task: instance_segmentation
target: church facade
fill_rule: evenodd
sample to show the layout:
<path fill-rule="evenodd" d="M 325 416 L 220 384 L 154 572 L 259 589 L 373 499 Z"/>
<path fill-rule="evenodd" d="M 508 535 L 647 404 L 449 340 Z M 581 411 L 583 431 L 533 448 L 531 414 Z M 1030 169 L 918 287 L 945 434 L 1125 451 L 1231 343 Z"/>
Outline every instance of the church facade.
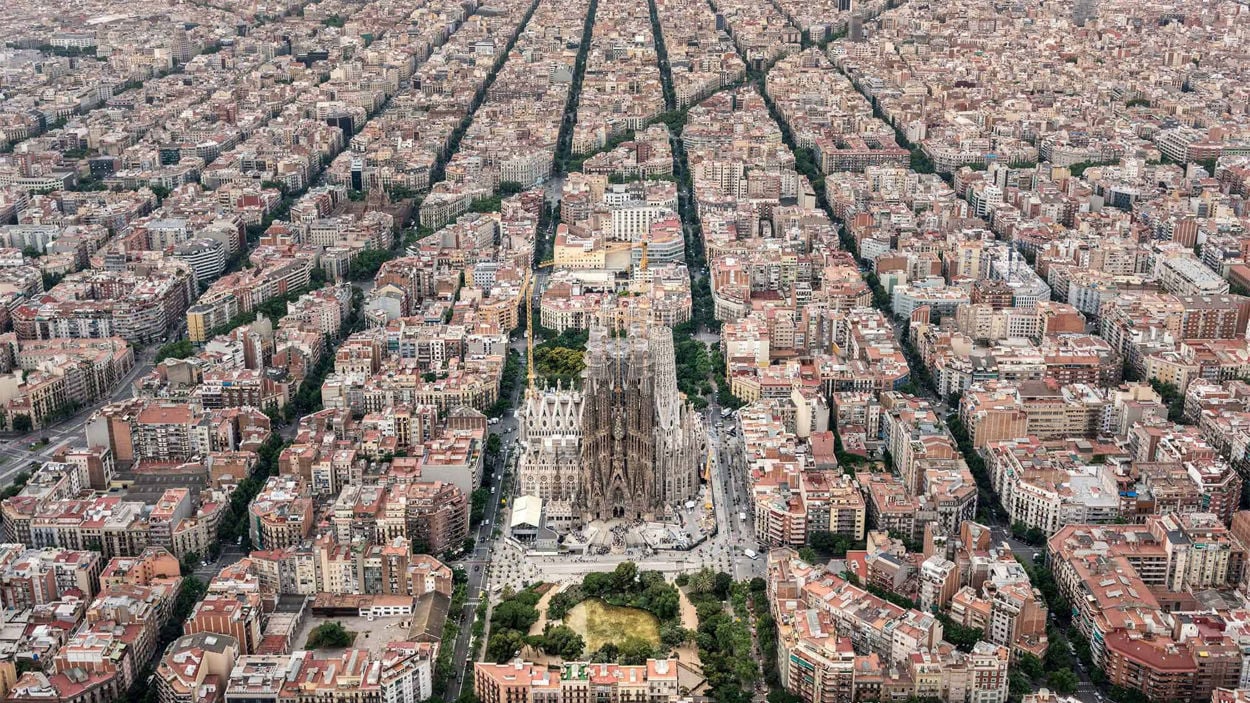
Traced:
<path fill-rule="evenodd" d="M 580 481 L 582 393 L 578 390 L 557 388 L 541 390 L 532 389 L 527 392 L 522 412 L 519 437 L 526 448 L 518 464 L 519 494 L 537 496 L 542 500 L 547 525 L 553 529 L 568 531 L 581 519 L 581 512 L 575 508 Z"/>
<path fill-rule="evenodd" d="M 523 412 L 521 438 L 527 444 L 518 469 L 521 494 L 542 497 L 548 525 L 560 530 L 599 520 L 665 519 L 668 508 L 692 498 L 699 489 L 698 477 L 706 449 L 702 419 L 677 391 L 675 359 L 671 330 L 659 325 L 636 323 L 614 334 L 604 327 L 591 327 L 581 388 L 530 391 Z"/>

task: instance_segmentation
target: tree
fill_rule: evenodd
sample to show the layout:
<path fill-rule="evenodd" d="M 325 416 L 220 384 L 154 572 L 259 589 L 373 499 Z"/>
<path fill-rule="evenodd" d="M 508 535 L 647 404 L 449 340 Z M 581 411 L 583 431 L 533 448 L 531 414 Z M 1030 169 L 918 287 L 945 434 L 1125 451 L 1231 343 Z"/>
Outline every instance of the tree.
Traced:
<path fill-rule="evenodd" d="M 471 501 L 470 520 L 471 524 L 476 526 L 482 521 L 487 503 L 490 499 L 491 493 L 484 488 L 477 488 L 471 494 Z"/>
<path fill-rule="evenodd" d="M 1163 382 L 1157 379 L 1151 379 L 1150 383 L 1154 391 L 1160 395 L 1163 402 L 1168 408 L 1168 421 L 1180 423 L 1184 416 L 1184 397 L 1176 386 L 1169 382 Z"/>
<path fill-rule="evenodd" d="M 494 608 L 491 619 L 492 628 L 496 630 L 508 629 L 527 632 L 529 628 L 538 618 L 538 612 L 532 607 L 514 598 L 503 601 Z"/>
<path fill-rule="evenodd" d="M 516 630 L 506 629 L 493 632 L 490 637 L 487 647 L 487 659 L 501 664 L 506 663 L 519 654 L 527 643 L 524 635 Z"/>
<path fill-rule="evenodd" d="M 501 452 L 502 444 L 499 435 L 495 434 L 491 434 L 486 441 L 486 453 L 492 456 L 496 456 Z"/>
<path fill-rule="evenodd" d="M 623 665 L 641 665 L 646 663 L 647 659 L 654 657 L 655 653 L 651 644 L 641 637 L 629 636 L 618 647 L 619 654 L 617 662 Z"/>
<path fill-rule="evenodd" d="M 537 644 L 546 654 L 558 656 L 566 660 L 573 660 L 581 657 L 585 647 L 584 639 L 572 629 L 563 625 L 553 625 L 548 623 L 538 640 Z"/>
<path fill-rule="evenodd" d="M 582 587 L 587 596 L 596 597 L 610 593 L 613 587 L 612 575 L 608 573 L 597 572 L 593 572 L 583 577 Z"/>
<path fill-rule="evenodd" d="M 1078 677 L 1069 669 L 1058 669 L 1050 672 L 1047 678 L 1047 682 L 1051 689 L 1060 694 L 1068 695 L 1076 691 L 1079 683 Z"/>
<path fill-rule="evenodd" d="M 1009 670 L 1009 696 L 1014 700 L 1019 700 L 1024 695 L 1031 693 L 1033 690 L 1033 684 L 1031 679 L 1021 671 L 1015 670 Z"/>
<path fill-rule="evenodd" d="M 675 588 L 662 581 L 649 585 L 635 604 L 650 612 L 662 621 L 676 618 L 680 610 L 680 600 L 679 595 Z"/>
<path fill-rule="evenodd" d="M 713 591 L 719 600 L 725 600 L 728 596 L 733 583 L 732 577 L 728 573 L 722 572 L 717 572 L 714 578 L 714 586 Z"/>
<path fill-rule="evenodd" d="M 809 539 L 809 543 L 812 548 L 825 552 L 832 552 L 836 547 L 836 535 L 828 531 L 818 530 L 810 532 Z"/>
<path fill-rule="evenodd" d="M 373 278 L 384 263 L 394 258 L 394 254 L 390 250 L 376 249 L 364 249 L 357 254 L 350 264 L 348 277 L 354 281 L 369 280 Z"/>
<path fill-rule="evenodd" d="M 715 588 L 715 573 L 709 568 L 705 567 L 699 571 L 690 574 L 688 578 L 688 589 L 691 594 L 698 595 L 711 593 Z"/>
<path fill-rule="evenodd" d="M 946 615 L 937 616 L 944 626 L 944 637 L 959 650 L 965 652 L 971 652 L 974 646 L 984 638 L 984 631 L 971 627 L 967 627 L 956 622 Z"/>
<path fill-rule="evenodd" d="M 42 273 L 42 281 L 44 290 L 47 291 L 53 288 L 63 279 L 64 275 L 45 272 Z"/>
<path fill-rule="evenodd" d="M 627 591 L 635 588 L 635 582 L 638 577 L 638 570 L 636 564 L 631 561 L 626 561 L 617 565 L 612 576 L 612 584 L 615 590 L 620 591 Z"/>
<path fill-rule="evenodd" d="M 585 594 L 580 585 L 573 585 L 555 594 L 548 603 L 547 618 L 554 621 L 562 620 L 572 608 L 586 598 Z"/>
<path fill-rule="evenodd" d="M 155 363 L 159 364 L 160 362 L 170 358 L 177 359 L 184 359 L 193 355 L 195 351 L 193 346 L 190 340 L 182 339 L 164 345 L 159 348 L 155 359 Z"/>
<path fill-rule="evenodd" d="M 583 350 L 564 346 L 554 345 L 549 342 L 537 346 L 534 351 L 535 373 L 551 380 L 559 380 L 569 383 L 580 377 L 582 371 L 585 367 Z"/>
<path fill-rule="evenodd" d="M 820 563 L 820 559 L 814 548 L 807 546 L 799 548 L 798 553 L 799 557 L 804 561 L 810 564 L 816 564 Z"/>
<path fill-rule="evenodd" d="M 181 625 L 186 619 L 207 591 L 207 584 L 192 575 L 184 578 L 178 591 L 170 617 L 161 628 L 158 634 L 157 650 L 162 650 L 183 634 Z"/>
<path fill-rule="evenodd" d="M 199 553 L 195 551 L 190 551 L 184 554 L 180 562 L 181 575 L 186 576 L 193 574 L 201 559 Z"/>
<path fill-rule="evenodd" d="M 848 550 L 863 547 L 855 542 L 850 536 L 824 531 L 813 531 L 809 536 L 809 545 L 815 550 L 821 554 L 835 558 L 843 558 Z"/>
<path fill-rule="evenodd" d="M 0 492 L 0 499 L 7 498 L 15 496 L 21 492 L 29 481 L 31 474 L 25 470 L 15 475 L 9 485 Z"/>
<path fill-rule="evenodd" d="M 411 188 L 400 185 L 393 185 L 387 189 L 388 195 L 392 201 L 397 201 L 414 199 L 418 196 L 417 192 Z"/>
<path fill-rule="evenodd" d="M 1044 675 L 1045 669 L 1041 660 L 1034 655 L 1027 653 L 1022 653 L 1017 662 L 1017 666 L 1019 670 L 1031 679 L 1037 679 Z"/>
<path fill-rule="evenodd" d="M 497 212 L 501 209 L 502 199 L 499 195 L 477 198 L 470 205 L 470 212 L 485 213 Z"/>
<path fill-rule="evenodd" d="M 18 676 L 26 672 L 31 672 L 42 671 L 42 669 L 39 665 L 39 663 L 31 659 L 24 658 L 16 659 L 16 672 Z"/>
<path fill-rule="evenodd" d="M 595 663 L 610 663 L 617 662 L 620 656 L 618 646 L 612 642 L 607 642 L 591 656 L 591 661 Z"/>
<path fill-rule="evenodd" d="M 16 414 L 13 418 L 13 428 L 15 432 L 22 433 L 30 432 L 33 428 L 33 424 L 29 415 L 25 414 Z"/>
<path fill-rule="evenodd" d="M 1031 545 L 1038 546 L 1045 544 L 1046 540 L 1046 535 L 1040 528 L 1027 526 L 1026 524 L 1020 521 L 1016 521 L 1010 526 L 1012 536 Z"/>
<path fill-rule="evenodd" d="M 660 627 L 660 639 L 662 644 L 667 647 L 674 648 L 680 646 L 692 638 L 695 633 L 682 627 L 678 623 L 671 622 L 663 622 Z"/>
<path fill-rule="evenodd" d="M 305 644 L 306 649 L 344 648 L 352 645 L 355 638 L 354 634 L 347 630 L 338 622 L 324 623 L 318 626 L 311 631 Z"/>

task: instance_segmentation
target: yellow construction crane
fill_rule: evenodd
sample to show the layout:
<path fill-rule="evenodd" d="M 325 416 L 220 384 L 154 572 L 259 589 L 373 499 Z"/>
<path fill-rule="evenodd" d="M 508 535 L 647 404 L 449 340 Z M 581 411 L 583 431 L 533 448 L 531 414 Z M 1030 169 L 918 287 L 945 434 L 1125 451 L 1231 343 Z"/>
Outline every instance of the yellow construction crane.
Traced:
<path fill-rule="evenodd" d="M 533 350 L 534 348 L 532 303 L 534 290 L 534 283 L 538 271 L 553 265 L 553 260 L 549 259 L 538 263 L 528 276 L 524 290 L 526 318 L 527 352 L 527 372 L 528 390 L 533 391 L 535 383 L 535 370 Z"/>

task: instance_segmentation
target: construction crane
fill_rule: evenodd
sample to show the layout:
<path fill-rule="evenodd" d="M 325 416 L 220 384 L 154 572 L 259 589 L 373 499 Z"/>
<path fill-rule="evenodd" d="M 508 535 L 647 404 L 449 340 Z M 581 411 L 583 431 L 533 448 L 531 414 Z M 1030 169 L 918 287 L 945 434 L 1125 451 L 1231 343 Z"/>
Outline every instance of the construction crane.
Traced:
<path fill-rule="evenodd" d="M 528 389 L 533 392 L 535 384 L 535 370 L 533 349 L 534 349 L 532 304 L 534 292 L 534 282 L 539 270 L 553 266 L 554 260 L 548 259 L 537 264 L 530 273 L 524 289 L 526 318 L 527 352 L 527 373 Z"/>

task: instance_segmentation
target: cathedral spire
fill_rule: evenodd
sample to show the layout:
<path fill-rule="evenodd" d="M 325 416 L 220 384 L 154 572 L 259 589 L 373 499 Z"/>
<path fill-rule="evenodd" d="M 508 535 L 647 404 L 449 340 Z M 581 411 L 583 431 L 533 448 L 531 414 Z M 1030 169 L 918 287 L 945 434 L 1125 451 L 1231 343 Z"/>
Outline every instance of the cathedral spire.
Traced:
<path fill-rule="evenodd" d="M 671 333 L 643 316 L 634 324 L 613 300 L 611 317 L 592 324 L 586 349 L 584 381 L 580 386 L 557 378 L 554 391 L 538 394 L 527 404 L 525 436 L 530 439 L 517 469 L 523 495 L 539 495 L 557 517 L 554 528 L 602 520 L 663 519 L 670 507 L 688 500 L 698 492 L 700 459 L 705 450 L 694 413 L 684 413 L 675 405 L 684 402 L 676 387 L 676 365 Z"/>

